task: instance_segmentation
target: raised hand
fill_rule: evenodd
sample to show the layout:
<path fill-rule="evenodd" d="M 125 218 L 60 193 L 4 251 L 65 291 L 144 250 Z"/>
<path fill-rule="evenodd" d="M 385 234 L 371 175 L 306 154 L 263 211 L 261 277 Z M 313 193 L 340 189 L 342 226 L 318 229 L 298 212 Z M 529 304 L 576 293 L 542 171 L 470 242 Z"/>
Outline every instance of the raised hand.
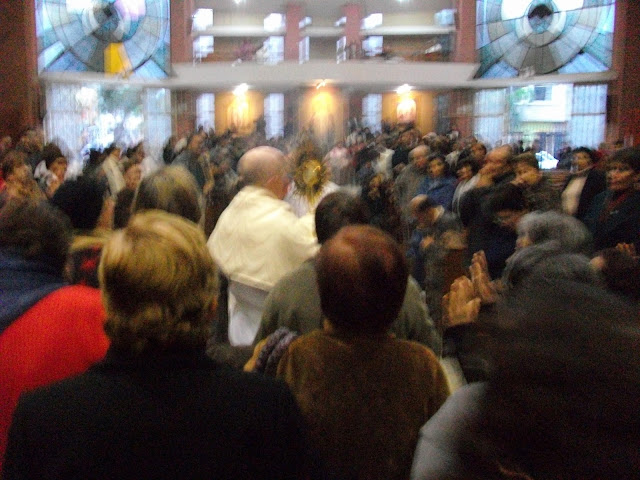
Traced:
<path fill-rule="evenodd" d="M 495 303 L 499 297 L 499 289 L 497 284 L 491 280 L 488 268 L 488 265 L 484 251 L 475 252 L 472 258 L 472 262 L 470 267 L 471 281 L 476 295 L 484 305 Z"/>
<path fill-rule="evenodd" d="M 445 320 L 445 328 L 472 323 L 477 320 L 481 304 L 481 300 L 475 294 L 474 287 L 470 279 L 466 275 L 456 279 L 451 286 L 449 293 L 443 297 L 443 308 Z"/>

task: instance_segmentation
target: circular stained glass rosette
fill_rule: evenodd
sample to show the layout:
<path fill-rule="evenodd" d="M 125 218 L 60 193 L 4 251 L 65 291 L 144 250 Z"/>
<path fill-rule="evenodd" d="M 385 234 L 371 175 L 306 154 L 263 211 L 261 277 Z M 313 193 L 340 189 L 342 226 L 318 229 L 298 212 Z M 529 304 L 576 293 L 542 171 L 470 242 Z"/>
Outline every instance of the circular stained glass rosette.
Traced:
<path fill-rule="evenodd" d="M 478 2 L 476 42 L 481 65 L 476 75 L 477 78 L 515 77 L 521 75 L 539 75 L 553 73 L 590 73 L 608 70 L 611 66 L 615 8 L 615 0 L 486 0 Z"/>
<path fill-rule="evenodd" d="M 169 72 L 169 49 L 170 41 L 169 0 L 36 0 L 37 29 L 39 53 L 39 71 L 82 71 L 105 72 L 105 52 L 112 46 L 117 45 L 123 58 L 136 75 L 148 77 L 165 77 Z"/>

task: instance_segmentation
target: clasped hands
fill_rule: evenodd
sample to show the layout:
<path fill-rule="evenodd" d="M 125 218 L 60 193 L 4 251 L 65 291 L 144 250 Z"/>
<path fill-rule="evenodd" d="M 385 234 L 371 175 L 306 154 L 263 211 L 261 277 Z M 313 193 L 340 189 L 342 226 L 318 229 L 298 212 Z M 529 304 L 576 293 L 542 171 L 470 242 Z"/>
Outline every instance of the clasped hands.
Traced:
<path fill-rule="evenodd" d="M 498 281 L 492 281 L 489 273 L 487 260 L 484 252 L 480 251 L 473 254 L 470 270 L 470 277 L 462 276 L 453 281 L 449 291 L 443 298 L 443 308 L 445 328 L 472 323 L 477 320 L 481 306 L 495 303 L 499 299 L 501 289 Z"/>

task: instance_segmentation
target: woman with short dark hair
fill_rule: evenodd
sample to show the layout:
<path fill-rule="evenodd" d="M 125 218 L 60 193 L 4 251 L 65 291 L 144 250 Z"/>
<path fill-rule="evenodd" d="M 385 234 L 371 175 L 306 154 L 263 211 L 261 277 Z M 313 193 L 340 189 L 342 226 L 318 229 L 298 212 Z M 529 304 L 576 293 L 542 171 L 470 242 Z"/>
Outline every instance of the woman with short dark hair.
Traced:
<path fill-rule="evenodd" d="M 607 189 L 594 198 L 591 207 L 584 220 L 594 238 L 594 250 L 600 250 L 606 248 L 615 247 L 619 244 L 634 244 L 636 251 L 640 251 L 640 191 L 635 188 L 636 183 L 640 180 L 640 148 L 626 148 L 616 152 L 607 162 Z"/>

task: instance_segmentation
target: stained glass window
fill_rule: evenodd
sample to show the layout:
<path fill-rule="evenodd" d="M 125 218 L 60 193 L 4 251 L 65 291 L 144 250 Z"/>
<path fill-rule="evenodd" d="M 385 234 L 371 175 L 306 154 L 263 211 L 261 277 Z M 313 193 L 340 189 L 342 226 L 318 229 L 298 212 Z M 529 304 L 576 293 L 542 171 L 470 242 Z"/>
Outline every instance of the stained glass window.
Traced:
<path fill-rule="evenodd" d="M 477 0 L 476 45 L 481 65 L 476 76 L 485 78 L 506 77 L 515 77 L 522 74 L 575 73 L 588 73 L 605 71 L 611 68 L 615 9 L 615 0 Z"/>
<path fill-rule="evenodd" d="M 78 71 L 105 72 L 109 64 L 121 65 L 125 73 L 143 77 L 166 77 L 170 70 L 170 49 L 169 0 L 36 0 L 36 23 L 38 42 L 38 72 Z"/>

